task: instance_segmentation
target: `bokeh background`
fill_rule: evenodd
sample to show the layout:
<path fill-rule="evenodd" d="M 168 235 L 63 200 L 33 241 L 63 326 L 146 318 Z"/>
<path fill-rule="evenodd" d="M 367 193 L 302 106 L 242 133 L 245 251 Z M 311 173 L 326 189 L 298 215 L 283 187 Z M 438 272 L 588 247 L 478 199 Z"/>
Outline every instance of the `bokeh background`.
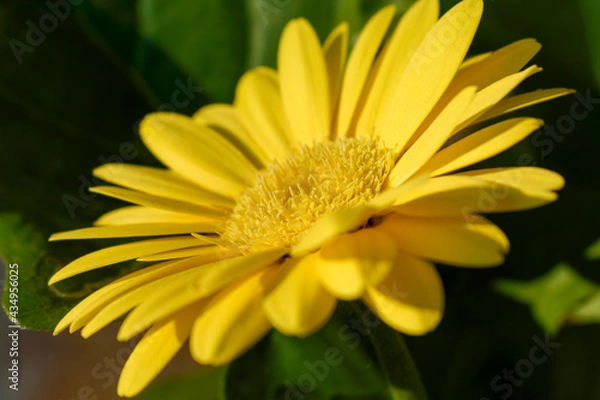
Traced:
<path fill-rule="evenodd" d="M 18 0 L 1 0 L 0 9 L 0 251 L 6 263 L 20 264 L 20 324 L 39 330 L 20 331 L 20 390 L 17 394 L 7 388 L 9 319 L 0 316 L 0 399 L 39 400 L 116 399 L 116 373 L 108 377 L 110 358 L 120 367 L 128 345 L 116 342 L 114 325 L 89 340 L 65 333 L 55 338 L 47 330 L 86 293 L 136 266 L 124 265 L 76 278 L 51 290 L 45 286 L 48 276 L 66 261 L 100 246 L 103 242 L 46 244 L 47 237 L 54 231 L 86 227 L 102 213 L 118 206 L 118 201 L 92 196 L 86 188 L 95 184 L 90 171 L 101 163 L 124 161 L 147 165 L 158 165 L 138 139 L 137 124 L 145 114 L 159 109 L 190 114 L 203 104 L 232 101 L 236 81 L 246 69 L 259 65 L 274 66 L 278 37 L 287 20 L 302 15 L 312 22 L 322 40 L 339 21 L 348 20 L 355 35 L 371 15 L 382 6 L 394 2 L 401 13 L 411 4 L 411 0 Z M 471 53 L 491 51 L 521 38 L 535 37 L 545 46 L 533 62 L 545 69 L 522 84 L 520 91 L 554 87 L 573 87 L 580 93 L 531 108 L 520 114 L 544 118 L 549 126 L 512 149 L 486 162 L 484 166 L 515 165 L 525 159 L 563 174 L 567 182 L 558 202 L 538 210 L 491 217 L 511 238 L 512 249 L 504 266 L 486 271 L 440 267 L 447 295 L 447 312 L 438 330 L 426 337 L 406 339 L 431 399 L 600 400 L 600 290 L 600 262 L 592 245 L 600 236 L 600 4 L 595 0 L 486 0 L 483 20 Z M 267 399 L 266 388 L 284 381 L 271 358 L 262 358 L 267 344 L 263 343 L 252 353 L 240 359 L 227 379 L 231 399 Z M 216 399 L 193 381 L 203 371 L 190 360 L 185 350 L 141 399 Z M 503 373 L 529 358 L 531 349 L 548 334 L 560 346 L 524 378 L 511 385 Z M 364 392 L 361 397 L 341 397 L 326 378 L 306 399 L 352 398 L 377 399 Z M 331 375 L 348 382 L 361 371 L 348 371 Z M 292 382 L 297 371 L 290 355 L 285 372 Z M 574 118 L 573 109 L 575 103 L 578 111 L 586 110 L 585 116 Z M 444 12 L 457 1 L 441 0 Z"/>

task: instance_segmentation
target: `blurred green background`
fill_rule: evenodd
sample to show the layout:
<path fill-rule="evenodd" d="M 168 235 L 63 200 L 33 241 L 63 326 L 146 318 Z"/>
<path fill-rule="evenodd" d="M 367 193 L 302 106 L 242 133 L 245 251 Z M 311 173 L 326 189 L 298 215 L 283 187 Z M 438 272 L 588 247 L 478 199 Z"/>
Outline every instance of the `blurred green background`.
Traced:
<path fill-rule="evenodd" d="M 288 20 L 303 15 L 314 25 L 321 39 L 341 20 L 350 21 L 351 43 L 369 16 L 385 4 L 394 3 L 402 13 L 412 0 L 63 0 L 1 0 L 0 9 L 0 251 L 6 263 L 20 264 L 19 320 L 24 327 L 47 330 L 85 294 L 135 266 L 124 265 L 76 278 L 50 291 L 44 282 L 64 262 L 102 245 L 102 241 L 46 245 L 46 238 L 55 231 L 85 227 L 102 213 L 118 206 L 118 202 L 89 194 L 85 189 L 94 184 L 90 170 L 105 162 L 125 161 L 148 165 L 158 165 L 140 142 L 136 125 L 145 114 L 158 109 L 190 114 L 206 103 L 231 101 L 237 79 L 249 68 L 259 65 L 274 65 L 279 34 Z M 522 38 L 535 37 L 545 46 L 533 62 L 546 69 L 523 84 L 519 91 L 556 87 L 574 87 L 579 94 L 527 109 L 523 114 L 544 118 L 549 126 L 514 148 L 486 162 L 485 166 L 516 165 L 523 156 L 562 174 L 567 182 L 558 202 L 535 211 L 492 216 L 511 238 L 512 248 L 504 266 L 489 271 L 440 267 L 447 295 L 447 311 L 439 329 L 423 338 L 406 338 L 430 398 L 446 400 L 517 399 L 535 400 L 600 399 L 600 302 L 598 298 L 600 279 L 598 249 L 586 251 L 600 236 L 600 2 L 593 0 L 486 0 L 483 20 L 471 53 L 487 52 Z M 303 399 L 401 399 L 385 389 L 390 383 L 381 380 L 373 346 L 366 344 L 353 351 L 336 333 L 343 324 L 346 310 L 340 310 L 338 317 L 320 333 L 304 341 L 272 335 L 230 367 L 204 376 L 186 354 L 181 354 L 158 383 L 142 394 L 141 399 L 219 399 L 217 392 L 226 390 L 229 399 L 285 398 L 285 382 L 297 382 L 326 347 L 344 347 L 344 362 L 330 371 Z M 21 391 L 15 395 L 2 377 L 1 399 L 116 399 L 115 384 L 92 373 L 96 365 L 121 350 L 113 327 L 88 341 L 65 334 L 53 339 L 48 332 L 21 332 Z M 552 334 L 549 340 L 560 344 L 546 359 L 514 383 L 503 375 L 507 369 L 524 368 L 537 341 L 545 342 L 547 332 Z M 8 367 L 7 320 L 2 323 L 2 371 Z M 587 110 L 585 117 L 574 119 L 572 106 L 577 102 Z M 441 0 L 443 12 L 457 1 Z"/>

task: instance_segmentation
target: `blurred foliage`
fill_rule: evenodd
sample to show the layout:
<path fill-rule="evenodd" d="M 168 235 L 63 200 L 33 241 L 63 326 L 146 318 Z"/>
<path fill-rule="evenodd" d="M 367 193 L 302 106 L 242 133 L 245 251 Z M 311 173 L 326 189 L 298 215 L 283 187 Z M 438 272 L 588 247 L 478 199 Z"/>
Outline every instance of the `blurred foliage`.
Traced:
<path fill-rule="evenodd" d="M 137 124 L 146 113 L 160 108 L 189 114 L 205 103 L 232 100 L 237 79 L 246 70 L 257 65 L 275 65 L 279 34 L 288 20 L 301 16 L 310 20 L 322 40 L 339 21 L 349 20 L 353 40 L 368 17 L 385 4 L 394 3 L 403 11 L 411 0 L 231 0 L 223 1 L 89 0 L 62 12 L 68 14 L 51 33 L 31 34 L 31 27 L 50 11 L 45 0 L 6 0 L 0 3 L 0 147 L 5 151 L 0 161 L 0 251 L 6 264 L 18 262 L 20 270 L 20 324 L 36 329 L 51 329 L 65 311 L 95 287 L 137 266 L 128 264 L 103 269 L 71 279 L 51 290 L 44 283 L 57 268 L 79 255 L 104 245 L 104 241 L 46 244 L 45 239 L 55 231 L 85 227 L 104 212 L 118 205 L 118 201 L 97 198 L 86 190 L 94 183 L 90 171 L 101 163 L 121 161 L 157 165 L 138 139 Z M 511 398 L 527 400 L 600 399 L 600 325 L 573 325 L 597 321 L 600 297 L 591 290 L 600 282 L 598 229 L 600 189 L 600 134 L 600 114 L 594 109 L 567 134 L 552 136 L 546 132 L 487 162 L 485 166 L 516 165 L 522 155 L 565 176 L 567 184 L 558 202 L 539 210 L 491 217 L 507 232 L 513 246 L 505 265 L 491 271 L 440 267 L 447 295 L 447 309 L 440 329 L 422 338 L 406 339 L 431 400 L 498 399 L 508 392 L 493 385 L 494 379 L 528 355 L 536 337 L 544 339 L 545 332 L 537 326 L 528 309 L 492 290 L 499 276 L 505 282 L 499 285 L 530 305 L 546 329 L 555 333 L 559 323 L 568 322 L 554 338 L 561 346 L 511 393 Z M 345 362 L 317 385 L 314 396 L 339 399 L 352 387 L 361 398 L 374 399 L 371 390 L 385 384 L 374 371 L 385 371 L 385 356 L 368 340 L 352 351 L 335 332 L 341 322 L 336 319 L 317 335 L 301 340 L 273 334 L 229 367 L 204 376 L 156 384 L 141 395 L 141 399 L 184 398 L 191 390 L 220 400 L 226 383 L 228 398 L 267 398 L 256 391 L 281 391 L 281 383 L 296 381 L 304 373 L 299 359 L 316 360 L 328 345 L 343 351 Z M 535 37 L 545 46 L 535 62 L 546 69 L 522 85 L 521 91 L 547 87 L 575 87 L 584 98 L 600 98 L 600 3 L 594 0 L 505 0 L 488 2 L 472 53 L 489 51 L 524 37 Z M 552 126 L 582 97 L 569 97 L 526 110 L 526 114 L 543 117 Z M 549 271 L 560 260 L 572 266 Z M 443 11 L 458 1 L 441 0 Z M 391 332 L 376 332 L 381 339 Z M 390 391 L 389 398 L 403 399 Z"/>
<path fill-rule="evenodd" d="M 596 285 L 582 277 L 567 264 L 559 264 L 543 276 L 528 282 L 508 280 L 501 280 L 495 283 L 496 289 L 505 295 L 523 303 L 531 307 L 533 316 L 543 329 L 554 336 L 566 321 L 567 317 L 579 306 L 579 307 L 595 295 L 600 294 L 600 286 Z M 585 311 L 591 306 L 586 304 L 583 314 L 590 313 Z M 595 299 L 591 304 L 593 306 Z"/>

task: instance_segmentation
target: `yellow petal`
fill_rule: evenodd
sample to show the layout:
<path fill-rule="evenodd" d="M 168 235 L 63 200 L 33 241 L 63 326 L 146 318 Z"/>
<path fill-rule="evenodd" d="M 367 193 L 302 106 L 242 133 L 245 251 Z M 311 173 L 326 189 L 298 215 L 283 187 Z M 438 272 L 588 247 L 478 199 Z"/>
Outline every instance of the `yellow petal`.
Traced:
<path fill-rule="evenodd" d="M 394 238 L 400 251 L 419 257 L 453 266 L 478 267 L 492 267 L 503 263 L 506 244 L 505 240 L 498 242 L 489 233 L 489 228 L 492 224 L 480 217 L 467 222 L 462 216 L 455 218 L 426 218 L 412 217 L 395 214 L 390 214 L 375 229 L 383 231 Z M 478 225 L 485 225 L 484 233 L 480 232 Z"/>
<path fill-rule="evenodd" d="M 412 57 L 408 69 L 396 87 L 393 99 L 394 106 L 387 118 L 377 121 L 377 125 L 382 127 L 381 132 L 377 132 L 387 145 L 401 152 L 410 139 L 440 98 L 450 83 L 464 58 L 470 45 L 480 20 L 484 3 L 480 0 L 466 0 L 459 3 L 443 16 L 430 31 Z"/>
<path fill-rule="evenodd" d="M 536 66 L 532 66 L 523 71 L 509 76 L 498 81 L 479 91 L 464 114 L 461 123 L 456 129 L 457 132 L 468 126 L 495 105 L 499 102 L 518 86 L 523 80 L 542 70 Z"/>
<path fill-rule="evenodd" d="M 174 283 L 178 275 L 172 275 L 136 288 L 114 299 L 97 313 L 86 323 L 81 332 L 82 337 L 87 339 L 120 317 L 128 312 L 148 298 L 151 297 L 156 290 L 166 284 Z M 76 325 L 72 325 L 72 328 L 75 329 Z"/>
<path fill-rule="evenodd" d="M 73 276 L 95 269 L 102 267 L 137 258 L 144 255 L 148 255 L 163 251 L 185 248 L 198 245 L 199 240 L 191 236 L 180 237 L 156 239 L 134 242 L 105 248 L 88 254 L 75 260 L 62 268 L 49 279 L 48 286 Z"/>
<path fill-rule="evenodd" d="M 286 251 L 278 249 L 233 258 L 205 265 L 201 268 L 180 273 L 180 283 L 176 285 L 167 285 L 163 288 L 156 290 L 153 296 L 135 309 L 124 321 L 118 335 L 119 340 L 128 340 L 154 323 L 175 311 L 192 303 L 202 298 L 206 298 L 234 281 L 247 277 L 256 271 L 275 263 L 284 255 Z"/>
<path fill-rule="evenodd" d="M 129 274 L 105 286 L 88 296 L 69 312 L 58 324 L 54 332 L 55 335 L 64 330 L 67 326 L 71 325 L 70 331 L 73 332 L 87 324 L 100 310 L 129 291 L 146 284 L 152 282 L 165 278 L 175 276 L 180 272 L 220 260 L 226 259 L 238 255 L 237 253 L 213 247 L 211 252 L 187 259 L 164 262 L 147 267 Z"/>
<path fill-rule="evenodd" d="M 348 32 L 349 28 L 347 22 L 341 22 L 330 34 L 323 45 L 323 52 L 327 68 L 329 87 L 330 108 L 333 113 L 336 109 L 346 60 L 348 48 Z"/>
<path fill-rule="evenodd" d="M 213 365 L 223 365 L 238 357 L 262 338 L 272 328 L 262 309 L 262 292 L 274 275 L 268 269 L 254 274 L 247 278 L 229 286 L 214 296 L 194 325 L 190 339 L 190 350 L 193 357 L 198 363 Z"/>
<path fill-rule="evenodd" d="M 520 189 L 525 192 L 547 192 L 559 190 L 563 188 L 565 183 L 564 178 L 559 174 L 548 169 L 533 167 L 516 167 L 512 168 L 498 168 L 474 170 L 454 175 L 457 176 L 466 176 Z"/>
<path fill-rule="evenodd" d="M 438 273 L 432 264 L 423 260 L 399 253 L 394 267 L 383 282 L 377 286 L 368 288 L 364 301 L 385 323 L 397 330 L 410 335 L 423 335 L 435 329 L 441 320 L 444 308 L 444 292 L 442 283 Z"/>
<path fill-rule="evenodd" d="M 194 122 L 191 118 L 173 113 L 161 112 L 151 114 L 145 117 L 140 124 L 140 133 L 147 148 L 164 164 L 204 188 L 222 195 L 235 198 L 247 187 L 252 185 L 257 170 L 252 164 L 236 147 L 214 130 Z"/>
<path fill-rule="evenodd" d="M 162 209 L 168 211 L 191 214 L 197 215 L 212 219 L 221 220 L 227 215 L 225 210 L 201 205 L 193 204 L 186 202 L 153 195 L 145 193 L 114 186 L 98 186 L 89 188 L 90 192 L 96 193 L 111 197 L 128 202 L 148 207 Z"/>
<path fill-rule="evenodd" d="M 75 230 L 56 233 L 49 238 L 49 241 L 84 239 L 117 238 L 153 236 L 161 236 L 181 234 L 188 234 L 192 232 L 215 232 L 215 225 L 210 223 L 148 223 L 146 224 L 138 224 L 114 226 L 105 226 L 79 229 Z"/>
<path fill-rule="evenodd" d="M 476 163 L 489 158 L 511 147 L 525 138 L 530 134 L 543 126 L 543 121 L 531 118 L 515 118 L 495 124 L 472 134 L 447 147 L 439 152 L 428 161 L 420 170 L 429 173 L 434 176 L 444 174 Z"/>
<path fill-rule="evenodd" d="M 375 123 L 376 119 L 381 121 L 387 119 L 394 106 L 393 101 L 396 86 L 406 71 L 410 61 L 418 47 L 438 19 L 439 15 L 439 7 L 438 0 L 420 0 L 415 3 L 404 13 L 397 26 L 378 58 L 381 62 L 376 74 L 373 85 L 358 122 L 357 133 L 372 133 L 376 130 Z"/>
<path fill-rule="evenodd" d="M 205 245 L 203 246 L 195 247 L 177 250 L 167 251 L 141 257 L 137 257 L 137 261 L 146 262 L 151 262 L 168 260 L 180 258 L 193 257 L 204 254 L 213 252 L 215 246 Z"/>
<path fill-rule="evenodd" d="M 438 105 L 443 107 L 450 99 L 467 86 L 476 86 L 482 89 L 504 78 L 521 70 L 541 49 L 541 45 L 534 39 L 525 39 L 512 43 L 480 59 L 472 60 L 468 68 L 464 68 L 457 74 Z"/>
<path fill-rule="evenodd" d="M 320 281 L 318 271 L 319 262 L 318 255 L 313 253 L 304 257 L 288 259 L 282 267 L 278 267 L 282 269 L 280 278 L 267 291 L 264 296 L 263 305 L 264 310 L 271 324 L 279 331 L 287 335 L 305 337 L 317 331 L 329 320 L 336 306 L 336 299 L 324 289 Z"/>
<path fill-rule="evenodd" d="M 338 113 L 338 121 L 336 131 L 339 137 L 344 137 L 348 136 L 348 131 L 358 103 L 374 59 L 380 47 L 382 41 L 396 10 L 395 6 L 391 5 L 384 8 L 377 12 L 367 23 L 361 32 L 348 61 L 343 80 Z"/>
<path fill-rule="evenodd" d="M 329 139 L 331 117 L 327 69 L 318 38 L 311 25 L 305 19 L 295 19 L 287 24 L 281 36 L 278 54 L 278 69 L 284 108 L 292 130 L 297 142 L 309 144 L 315 141 L 320 142 Z"/>
<path fill-rule="evenodd" d="M 131 355 L 125 364 L 121 373 L 117 389 L 118 396 L 132 397 L 140 393 L 162 370 L 177 353 L 188 338 L 194 321 L 200 310 L 194 305 L 176 313 L 152 327 L 144 336 L 136 346 Z"/>
<path fill-rule="evenodd" d="M 339 210 L 332 212 L 316 222 L 290 250 L 290 255 L 294 257 L 307 254 L 317 249 L 340 234 L 351 231 L 355 229 L 366 222 L 376 209 L 368 206 L 359 206 L 351 209 Z"/>
<path fill-rule="evenodd" d="M 214 221 L 198 215 L 172 212 L 143 206 L 128 206 L 113 210 L 103 215 L 93 223 L 97 226 L 121 225 L 157 223 L 172 223 L 201 224 L 214 223 Z"/>
<path fill-rule="evenodd" d="M 193 119 L 197 122 L 208 126 L 220 132 L 223 136 L 237 147 L 248 159 L 252 161 L 257 168 L 261 168 L 269 163 L 272 157 L 269 153 L 265 152 L 264 148 L 257 143 L 256 138 L 250 134 L 244 125 L 240 117 L 238 109 L 231 105 L 227 104 L 212 104 L 203 107 L 193 115 Z"/>
<path fill-rule="evenodd" d="M 416 190 L 398 199 L 393 208 L 395 212 L 405 215 L 429 217 L 442 216 L 462 216 L 469 220 L 472 214 L 491 213 L 524 210 L 541 206 L 555 200 L 558 196 L 552 192 L 554 183 L 546 186 L 541 181 L 539 185 L 533 182 L 538 174 L 529 172 L 519 172 L 512 168 L 505 168 L 496 172 L 489 170 L 478 170 L 471 173 L 458 174 L 431 179 Z M 541 179 L 549 179 L 543 175 L 539 174 Z M 479 176 L 479 171 L 490 171 L 484 172 Z"/>
<path fill-rule="evenodd" d="M 317 271 L 325 288 L 334 296 L 343 300 L 352 300 L 360 298 L 368 285 L 376 286 L 386 277 L 394 263 L 397 253 L 394 240 L 381 232 L 371 229 L 363 229 L 356 232 L 343 235 L 335 239 L 320 250 L 316 263 Z"/>
<path fill-rule="evenodd" d="M 94 175 L 108 182 L 138 191 L 157 196 L 194 204 L 209 205 L 231 208 L 235 203 L 232 199 L 215 194 L 199 187 L 194 183 L 175 173 L 173 171 L 143 166 L 124 164 L 105 164 L 93 170 Z"/>
<path fill-rule="evenodd" d="M 492 54 L 494 53 L 492 52 L 485 52 L 487 53 L 483 53 L 468 57 L 465 59 L 459 68 L 459 72 L 464 69 L 480 62 L 484 60 Z"/>
<path fill-rule="evenodd" d="M 503 100 L 491 108 L 475 122 L 478 123 L 530 106 L 543 102 L 558 98 L 575 92 L 575 90 L 562 88 L 552 89 L 538 90 L 510 97 Z"/>
<path fill-rule="evenodd" d="M 272 68 L 259 67 L 251 70 L 244 74 L 238 83 L 236 90 L 234 104 L 249 134 L 260 147 L 268 160 L 276 159 L 280 161 L 286 159 L 290 154 L 290 146 L 295 145 L 291 140 L 292 136 L 288 122 L 285 117 L 278 75 Z"/>
<path fill-rule="evenodd" d="M 408 179 L 436 153 L 450 137 L 456 127 L 462 119 L 462 117 L 475 95 L 476 91 L 476 87 L 468 87 L 456 96 L 417 140 L 401 157 L 392 171 L 389 180 L 392 186 L 398 186 Z"/>

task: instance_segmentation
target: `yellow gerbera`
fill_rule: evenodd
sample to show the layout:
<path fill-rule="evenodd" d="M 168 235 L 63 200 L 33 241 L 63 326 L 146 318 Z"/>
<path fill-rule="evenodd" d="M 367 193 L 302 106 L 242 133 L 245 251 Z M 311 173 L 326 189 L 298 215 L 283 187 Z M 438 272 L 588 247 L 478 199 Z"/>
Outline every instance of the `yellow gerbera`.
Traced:
<path fill-rule="evenodd" d="M 125 341 L 148 329 L 123 369 L 117 392 L 125 397 L 139 393 L 163 368 L 189 338 L 192 356 L 201 364 L 219 365 L 232 361 L 263 337 L 273 327 L 287 335 L 307 336 L 326 324 L 339 300 L 361 299 L 388 325 L 407 334 L 422 335 L 436 328 L 445 308 L 442 283 L 432 261 L 454 266 L 487 267 L 501 264 L 510 244 L 501 230 L 478 214 L 529 209 L 554 201 L 564 181 L 560 175 L 541 168 L 521 167 L 455 172 L 504 151 L 541 127 L 542 121 L 530 118 L 514 118 L 486 126 L 479 124 L 517 109 L 570 93 L 567 89 L 541 90 L 504 99 L 521 81 L 541 70 L 536 65 L 523 69 L 541 47 L 535 40 L 526 39 L 464 61 L 483 12 L 482 0 L 464 0 L 438 20 L 438 0 L 419 0 L 405 14 L 384 44 L 383 40 L 396 11 L 392 5 L 381 10 L 366 24 L 347 61 L 348 24 L 340 24 L 322 45 L 306 19 L 292 20 L 284 29 L 279 46 L 277 70 L 261 66 L 246 73 L 238 84 L 233 105 L 217 104 L 204 107 L 191 117 L 165 112 L 148 115 L 139 127 L 144 144 L 168 169 L 106 164 L 93 171 L 97 177 L 120 186 L 98 186 L 91 191 L 136 204 L 103 215 L 94 227 L 55 234 L 50 240 L 153 237 L 107 248 L 79 258 L 55 273 L 50 284 L 94 269 L 133 259 L 153 264 L 114 281 L 86 298 L 57 324 L 55 335 L 68 327 L 88 337 L 128 312 L 117 338 Z"/>

